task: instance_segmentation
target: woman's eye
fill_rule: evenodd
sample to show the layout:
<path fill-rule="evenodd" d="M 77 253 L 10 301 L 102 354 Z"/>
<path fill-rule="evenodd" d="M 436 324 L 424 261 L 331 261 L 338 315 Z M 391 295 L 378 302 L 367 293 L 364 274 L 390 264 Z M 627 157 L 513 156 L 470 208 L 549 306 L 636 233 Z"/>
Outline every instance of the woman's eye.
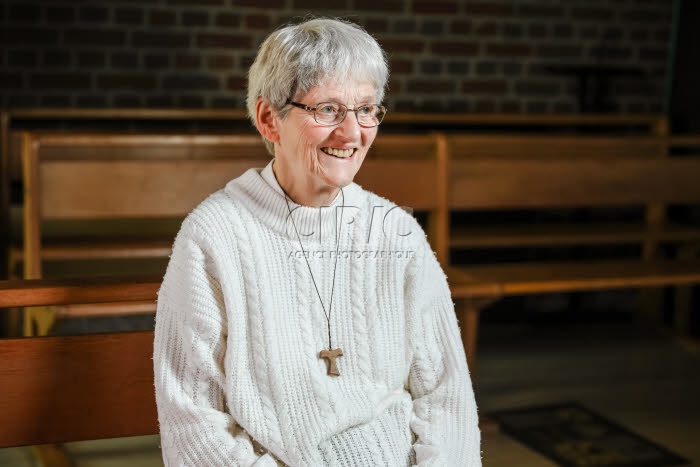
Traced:
<path fill-rule="evenodd" d="M 317 108 L 317 112 L 323 113 L 326 114 L 333 114 L 337 112 L 337 107 L 331 104 L 325 104 Z"/>
<path fill-rule="evenodd" d="M 374 106 L 363 106 L 359 108 L 358 111 L 360 115 L 372 115 L 374 112 Z"/>

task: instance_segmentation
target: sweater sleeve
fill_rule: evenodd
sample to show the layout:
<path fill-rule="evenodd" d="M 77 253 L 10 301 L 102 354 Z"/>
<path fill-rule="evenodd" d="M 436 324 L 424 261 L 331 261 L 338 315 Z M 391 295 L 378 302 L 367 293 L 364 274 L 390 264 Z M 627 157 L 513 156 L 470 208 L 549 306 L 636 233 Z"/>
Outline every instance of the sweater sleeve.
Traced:
<path fill-rule="evenodd" d="M 212 261 L 204 252 L 200 244 L 183 232 L 187 230 L 184 226 L 175 242 L 172 255 L 158 297 L 154 346 L 154 364 L 155 386 L 163 459 L 166 466 L 274 466 L 278 463 L 268 454 L 259 457 L 254 451 L 252 442 L 248 434 L 238 426 L 227 410 L 223 390 L 225 383 L 224 357 L 226 352 L 226 313 L 219 283 L 215 275 Z"/>
<path fill-rule="evenodd" d="M 428 245 L 409 270 L 406 294 L 412 304 L 410 330 L 413 355 L 409 375 L 409 389 L 414 400 L 411 427 L 417 438 L 414 447 L 417 466 L 457 466 L 474 467 L 481 466 L 480 436 L 475 399 L 458 326 L 446 278 Z"/>

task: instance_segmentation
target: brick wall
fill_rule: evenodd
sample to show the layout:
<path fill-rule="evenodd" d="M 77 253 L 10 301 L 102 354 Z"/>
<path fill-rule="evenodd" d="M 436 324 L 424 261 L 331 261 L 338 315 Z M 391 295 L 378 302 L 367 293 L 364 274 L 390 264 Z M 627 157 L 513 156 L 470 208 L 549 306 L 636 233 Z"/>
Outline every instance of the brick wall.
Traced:
<path fill-rule="evenodd" d="M 664 98 L 672 1 L 664 0 L 342 0 L 73 0 L 0 0 L 0 27 L 3 41 L 0 50 L 0 95 L 3 107 L 32 106 L 243 108 L 247 69 L 261 40 L 278 25 L 308 14 L 341 16 L 361 24 L 378 39 L 390 56 L 392 74 L 387 102 L 392 109 L 430 111 L 505 112 L 578 112 L 579 81 L 572 77 L 555 73 L 551 65 L 601 66 L 623 68 L 631 75 L 609 79 L 609 99 L 601 107 L 618 112 L 660 112 Z M 599 85 L 589 81 L 590 91 Z"/>

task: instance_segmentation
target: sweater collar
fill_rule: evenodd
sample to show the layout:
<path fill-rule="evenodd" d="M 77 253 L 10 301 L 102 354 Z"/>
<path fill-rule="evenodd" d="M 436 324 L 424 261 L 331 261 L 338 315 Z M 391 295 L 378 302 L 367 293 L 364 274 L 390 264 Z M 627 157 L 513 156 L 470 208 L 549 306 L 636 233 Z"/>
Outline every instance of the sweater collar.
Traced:
<path fill-rule="evenodd" d="M 284 193 L 276 179 L 270 162 L 264 169 L 250 169 L 241 176 L 228 183 L 225 189 L 228 194 L 240 201 L 247 210 L 257 219 L 275 231 L 284 235 L 295 241 L 297 240 L 294 223 L 304 244 L 334 242 L 342 210 L 345 221 L 343 229 L 347 228 L 355 210 L 347 206 L 360 207 L 362 189 L 357 185 L 352 183 L 344 188 L 329 206 L 317 208 L 298 205 L 291 200 L 287 206 Z M 290 208 L 294 224 L 290 220 Z"/>

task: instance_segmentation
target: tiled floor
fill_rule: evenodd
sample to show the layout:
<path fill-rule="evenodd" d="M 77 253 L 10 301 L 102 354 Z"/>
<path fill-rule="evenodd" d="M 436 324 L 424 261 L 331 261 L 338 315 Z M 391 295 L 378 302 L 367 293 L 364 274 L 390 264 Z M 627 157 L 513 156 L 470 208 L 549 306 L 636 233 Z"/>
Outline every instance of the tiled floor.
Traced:
<path fill-rule="evenodd" d="M 610 321 L 534 319 L 520 323 L 482 322 L 476 385 L 480 411 L 484 413 L 495 410 L 573 400 L 691 460 L 691 465 L 700 465 L 700 354 L 697 344 L 685 342 L 664 335 L 632 315 Z M 162 465 L 157 436 L 120 440 L 74 443 L 66 446 L 77 467 L 105 467 L 118 466 L 141 467 Z M 485 467 L 552 467 L 553 463 L 504 434 L 495 432 L 483 434 L 483 463 Z M 0 466 L 23 467 L 34 465 L 30 451 L 25 448 L 0 450 Z"/>

